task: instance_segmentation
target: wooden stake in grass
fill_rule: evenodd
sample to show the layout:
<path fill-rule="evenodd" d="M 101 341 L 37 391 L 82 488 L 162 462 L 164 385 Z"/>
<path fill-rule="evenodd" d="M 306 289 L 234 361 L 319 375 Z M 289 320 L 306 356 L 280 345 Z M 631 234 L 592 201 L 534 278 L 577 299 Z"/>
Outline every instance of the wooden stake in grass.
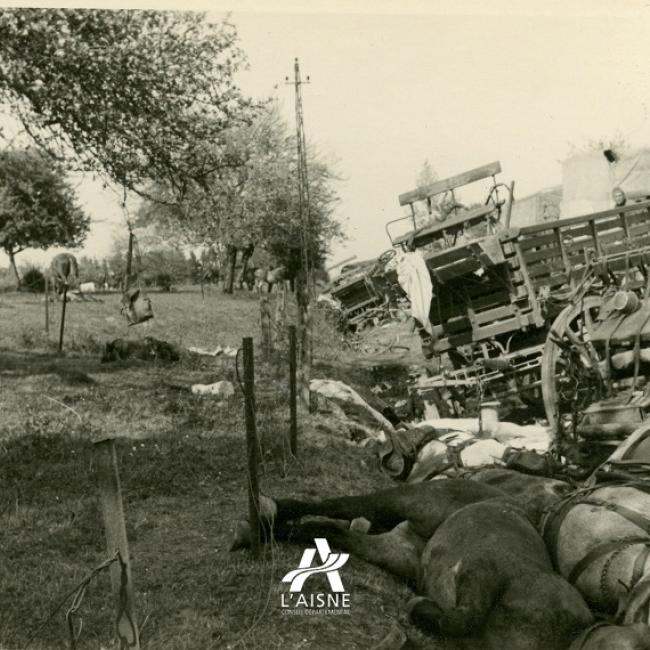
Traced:
<path fill-rule="evenodd" d="M 58 350 L 59 354 L 62 352 L 63 340 L 64 333 L 65 319 L 67 299 L 67 292 L 68 286 L 67 281 L 64 285 L 62 297 L 62 306 L 60 328 Z"/>
<path fill-rule="evenodd" d="M 244 406 L 245 410 L 246 434 L 248 469 L 248 486 L 249 518 L 251 534 L 251 548 L 253 557 L 259 558 L 261 549 L 260 500 L 259 496 L 258 467 L 259 460 L 258 455 L 258 444 L 256 428 L 254 390 L 254 360 L 253 339 L 246 336 L 243 340 Z"/>
<path fill-rule="evenodd" d="M 290 403 L 290 450 L 292 455 L 297 458 L 297 399 L 296 370 L 297 362 L 296 339 L 296 327 L 292 324 L 289 328 L 289 381 Z"/>
<path fill-rule="evenodd" d="M 114 438 L 96 441 L 94 447 L 95 459 L 104 520 L 107 552 L 110 557 L 119 551 L 119 561 L 112 564 L 110 570 L 111 582 L 116 612 L 116 631 L 120 644 L 120 650 L 140 650 L 139 634 L 135 615 L 134 594 L 120 483 Z"/>
<path fill-rule="evenodd" d="M 48 276 L 49 275 L 45 274 L 45 286 L 44 290 L 45 298 L 45 331 L 48 336 L 49 334 L 49 281 Z"/>

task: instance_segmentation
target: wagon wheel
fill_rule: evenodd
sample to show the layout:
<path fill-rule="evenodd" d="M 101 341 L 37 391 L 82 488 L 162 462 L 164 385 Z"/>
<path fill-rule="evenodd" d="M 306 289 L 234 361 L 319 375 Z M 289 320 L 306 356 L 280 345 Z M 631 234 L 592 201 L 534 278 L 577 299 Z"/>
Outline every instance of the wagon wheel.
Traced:
<path fill-rule="evenodd" d="M 541 362 L 541 384 L 544 407 L 549 424 L 554 435 L 558 437 L 563 418 L 570 414 L 576 414 L 604 396 L 603 380 L 597 365 L 601 359 L 591 341 L 594 323 L 603 302 L 600 296 L 587 296 L 579 303 L 565 307 L 555 320 L 546 339 Z"/>

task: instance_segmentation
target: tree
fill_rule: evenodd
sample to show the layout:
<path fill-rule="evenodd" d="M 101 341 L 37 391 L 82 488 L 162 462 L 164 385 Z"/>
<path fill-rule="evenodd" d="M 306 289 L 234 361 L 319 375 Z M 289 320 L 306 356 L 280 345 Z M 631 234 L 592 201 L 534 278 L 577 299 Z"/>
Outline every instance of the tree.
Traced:
<path fill-rule="evenodd" d="M 414 204 L 416 223 L 416 227 L 423 227 L 436 220 L 441 218 L 440 209 L 441 197 L 431 197 L 430 210 L 422 201 L 418 201 Z M 425 159 L 422 167 L 416 177 L 416 187 L 424 186 L 432 184 L 439 180 L 439 175 L 435 172 L 428 159 Z"/>
<path fill-rule="evenodd" d="M 187 243 L 217 247 L 222 253 L 221 268 L 226 270 L 226 291 L 233 282 L 234 256 L 239 249 L 252 245 L 266 249 L 278 264 L 284 264 L 292 274 L 300 267 L 301 224 L 296 176 L 296 150 L 294 138 L 287 135 L 287 127 L 280 117 L 276 107 L 271 107 L 259 116 L 252 125 L 234 128 L 225 135 L 227 156 L 237 163 L 226 169 L 221 169 L 213 175 L 209 189 L 197 188 L 176 205 L 171 204 L 171 190 L 166 184 L 158 183 L 149 188 L 148 193 L 156 197 L 163 206 L 145 202 L 139 210 L 137 224 L 143 226 L 155 225 L 157 231 L 176 241 L 180 237 Z M 311 232 L 309 244 L 311 258 L 315 266 L 322 264 L 330 242 L 341 235 L 340 225 L 333 219 L 333 211 L 338 199 L 333 184 L 337 180 L 330 168 L 310 147 L 309 167 Z"/>
<path fill-rule="evenodd" d="M 236 29 L 229 22 L 210 23 L 204 14 L 187 12 L 89 10 L 85 9 L 0 9 L 0 98 L 9 105 L 29 135 L 47 153 L 78 168 L 102 173 L 123 186 L 140 192 L 148 179 L 164 180 L 175 196 L 184 196 L 195 184 L 205 188 L 212 173 L 233 164 L 221 146 L 224 132 L 235 125 L 251 123 L 257 107 L 242 95 L 233 78 L 246 61 L 238 45 Z"/>
<path fill-rule="evenodd" d="M 52 246 L 79 246 L 89 230 L 89 217 L 77 206 L 75 192 L 67 182 L 63 169 L 40 153 L 30 150 L 5 150 L 0 153 L 0 245 L 8 256 L 19 288 L 22 282 L 15 262 L 15 256 L 26 248 L 48 248 Z"/>

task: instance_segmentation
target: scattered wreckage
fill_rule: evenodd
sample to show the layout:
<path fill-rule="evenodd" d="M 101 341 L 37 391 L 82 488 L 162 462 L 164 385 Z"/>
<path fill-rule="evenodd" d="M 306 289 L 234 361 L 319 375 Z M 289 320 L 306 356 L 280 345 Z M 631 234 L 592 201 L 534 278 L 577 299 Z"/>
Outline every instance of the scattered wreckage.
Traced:
<path fill-rule="evenodd" d="M 386 225 L 393 247 L 372 264 L 361 265 L 353 274 L 344 274 L 331 289 L 353 327 L 373 320 L 379 310 L 385 319 L 408 303 L 421 337 L 424 356 L 439 367 L 418 382 L 418 391 L 444 417 L 460 417 L 478 413 L 479 405 L 488 399 L 522 406 L 548 420 L 559 454 L 588 455 L 593 463 L 606 458 L 617 444 L 637 428 L 650 412 L 650 346 L 650 201 L 634 203 L 607 211 L 520 227 L 510 227 L 514 187 L 496 181 L 501 164 L 493 163 L 400 195 L 400 204 L 411 209 L 412 230 L 394 238 L 391 233 L 397 220 Z M 454 190 L 488 177 L 492 180 L 485 202 L 470 209 L 456 203 Z M 424 205 L 432 223 L 416 228 L 417 205 Z M 447 213 L 437 216 L 432 208 L 441 195 L 446 197 Z"/>

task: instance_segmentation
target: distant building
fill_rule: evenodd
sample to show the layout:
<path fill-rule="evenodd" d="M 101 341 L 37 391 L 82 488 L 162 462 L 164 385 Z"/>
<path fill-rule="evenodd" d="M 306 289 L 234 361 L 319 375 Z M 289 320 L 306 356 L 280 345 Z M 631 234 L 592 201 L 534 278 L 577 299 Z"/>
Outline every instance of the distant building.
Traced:
<path fill-rule="evenodd" d="M 610 209 L 614 206 L 611 194 L 614 187 L 620 187 L 624 192 L 628 201 L 640 200 L 650 196 L 650 147 L 641 149 L 617 151 L 593 151 L 572 156 L 563 162 L 562 168 L 563 192 L 560 215 L 564 218 Z"/>
<path fill-rule="evenodd" d="M 613 208 L 612 190 L 616 187 L 620 187 L 626 195 L 628 202 L 650 198 L 650 147 L 632 150 L 614 151 L 595 150 L 574 155 L 566 159 L 562 164 L 562 185 L 548 188 L 520 199 L 516 197 L 512 210 L 510 223 L 512 227 L 520 227 L 607 210 Z"/>
<path fill-rule="evenodd" d="M 510 223 L 511 227 L 522 227 L 550 221 L 557 220 L 560 216 L 560 206 L 562 198 L 562 186 L 554 186 L 540 191 L 520 199 L 516 197 L 513 205 Z"/>

